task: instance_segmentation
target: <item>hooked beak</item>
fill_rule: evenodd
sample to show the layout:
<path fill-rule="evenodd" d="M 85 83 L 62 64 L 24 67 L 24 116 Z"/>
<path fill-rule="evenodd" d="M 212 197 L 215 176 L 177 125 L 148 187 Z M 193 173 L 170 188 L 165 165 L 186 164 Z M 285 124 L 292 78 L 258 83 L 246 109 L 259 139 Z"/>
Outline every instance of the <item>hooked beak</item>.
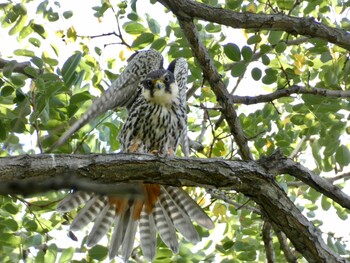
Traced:
<path fill-rule="evenodd" d="M 164 82 L 160 79 L 158 79 L 154 81 L 154 87 L 160 90 L 161 88 L 162 90 L 165 86 Z"/>

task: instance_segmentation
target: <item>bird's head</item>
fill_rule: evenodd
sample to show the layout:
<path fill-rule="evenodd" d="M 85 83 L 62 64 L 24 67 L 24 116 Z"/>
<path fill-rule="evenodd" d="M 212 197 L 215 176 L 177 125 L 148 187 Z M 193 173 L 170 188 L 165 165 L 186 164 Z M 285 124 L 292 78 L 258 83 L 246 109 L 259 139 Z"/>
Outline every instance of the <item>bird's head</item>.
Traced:
<path fill-rule="evenodd" d="M 161 69 L 149 73 L 146 77 L 142 82 L 144 89 L 143 97 L 150 102 L 158 104 L 165 106 L 168 106 L 177 101 L 178 89 L 173 73 L 167 70 Z"/>

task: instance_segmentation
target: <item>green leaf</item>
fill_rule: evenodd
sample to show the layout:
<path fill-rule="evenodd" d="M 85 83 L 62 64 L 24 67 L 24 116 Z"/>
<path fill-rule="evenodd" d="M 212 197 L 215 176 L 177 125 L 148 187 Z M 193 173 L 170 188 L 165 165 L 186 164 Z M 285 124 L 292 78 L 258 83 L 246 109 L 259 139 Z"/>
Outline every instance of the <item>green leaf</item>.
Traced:
<path fill-rule="evenodd" d="M 7 86 L 9 85 L 5 86 L 1 89 L 1 95 L 2 97 L 6 97 L 12 95 L 14 91 L 14 88 L 11 86 Z"/>
<path fill-rule="evenodd" d="M 39 69 L 42 68 L 44 63 L 42 59 L 38 57 L 35 56 L 31 58 L 31 62 L 39 68 Z"/>
<path fill-rule="evenodd" d="M 37 78 L 38 77 L 38 73 L 36 69 L 30 66 L 28 66 L 24 68 L 24 72 L 34 78 Z"/>
<path fill-rule="evenodd" d="M 56 245 L 57 244 L 51 244 L 46 251 L 45 256 L 45 262 L 56 262 L 57 255 L 57 251 L 58 249 Z"/>
<path fill-rule="evenodd" d="M 92 98 L 91 94 L 87 91 L 83 91 L 85 92 L 78 93 L 73 95 L 70 100 L 70 104 L 77 104 L 83 102 L 84 102 L 91 99 Z"/>
<path fill-rule="evenodd" d="M 129 13 L 127 16 L 128 19 L 132 21 L 138 21 L 139 19 L 139 15 L 138 17 L 137 13 L 131 12 L 133 13 Z"/>
<path fill-rule="evenodd" d="M 94 259 L 99 260 L 103 260 L 107 257 L 108 253 L 108 249 L 105 247 L 100 245 L 96 245 L 90 249 L 88 253 L 91 258 Z"/>
<path fill-rule="evenodd" d="M 332 202 L 331 204 L 331 199 L 323 195 L 321 199 L 321 206 L 323 210 L 328 211 L 331 206 Z"/>
<path fill-rule="evenodd" d="M 244 0 L 225 0 L 225 6 L 230 9 L 235 9 L 241 6 L 241 5 L 243 1 Z"/>
<path fill-rule="evenodd" d="M 243 58 L 245 62 L 250 62 L 253 55 L 252 49 L 248 46 L 243 46 L 242 50 L 241 50 Z"/>
<path fill-rule="evenodd" d="M 72 41 L 73 42 L 75 42 L 77 38 L 77 33 L 74 27 L 72 26 L 68 28 L 67 31 L 67 35 L 68 39 Z"/>
<path fill-rule="evenodd" d="M 42 59 L 45 63 L 53 67 L 58 65 L 58 60 L 55 59 L 50 57 L 50 55 L 49 55 L 45 52 L 43 52 Z"/>
<path fill-rule="evenodd" d="M 282 31 L 270 31 L 268 38 L 268 42 L 272 45 L 277 45 L 279 41 L 280 41 L 282 36 L 284 32 Z"/>
<path fill-rule="evenodd" d="M 154 35 L 151 33 L 143 33 L 135 39 L 132 44 L 132 47 L 139 49 L 145 48 L 148 45 L 152 43 L 154 39 Z"/>
<path fill-rule="evenodd" d="M 38 234 L 37 234 L 33 236 L 31 236 L 29 237 L 24 240 L 23 244 L 25 248 L 27 248 L 41 245 L 43 241 L 42 240 L 42 236 Z"/>
<path fill-rule="evenodd" d="M 150 30 L 153 34 L 158 35 L 160 32 L 160 26 L 158 22 L 155 19 L 151 18 L 147 13 L 146 15 L 148 26 Z"/>
<path fill-rule="evenodd" d="M 66 19 L 68 19 L 73 16 L 73 12 L 71 11 L 67 11 L 63 12 L 63 17 Z"/>
<path fill-rule="evenodd" d="M 331 55 L 329 50 L 326 50 L 328 51 L 322 53 L 321 56 L 321 62 L 325 63 L 333 59 L 332 55 Z"/>
<path fill-rule="evenodd" d="M 262 75 L 262 72 L 260 68 L 254 67 L 251 72 L 251 74 L 252 78 L 256 81 L 260 80 Z"/>
<path fill-rule="evenodd" d="M 32 51 L 27 49 L 15 49 L 13 53 L 18 56 L 21 56 L 32 57 L 36 54 Z"/>
<path fill-rule="evenodd" d="M 277 4 L 279 8 L 283 10 L 283 9 L 286 10 L 291 10 L 293 7 L 295 3 L 294 0 L 280 0 L 275 2 L 277 3 Z"/>
<path fill-rule="evenodd" d="M 38 229 L 38 225 L 37 224 L 34 220 L 30 219 L 28 219 L 27 217 L 23 219 L 23 226 L 26 230 L 31 231 L 36 231 Z"/>
<path fill-rule="evenodd" d="M 27 14 L 27 10 L 24 4 L 15 4 L 17 5 L 13 6 L 13 12 L 14 10 L 17 14 L 21 15 L 23 15 Z"/>
<path fill-rule="evenodd" d="M 13 119 L 10 123 L 11 131 L 19 133 L 24 133 L 22 132 L 26 131 L 25 122 L 24 124 L 23 119 L 17 118 L 15 119 Z"/>
<path fill-rule="evenodd" d="M 277 72 L 274 70 L 270 69 L 266 69 L 265 72 L 266 75 L 262 78 L 262 82 L 267 85 L 269 85 L 277 82 Z"/>
<path fill-rule="evenodd" d="M 3 207 L 3 209 L 9 213 L 14 215 L 18 213 L 19 211 L 18 207 L 16 206 L 12 203 L 6 203 Z"/>
<path fill-rule="evenodd" d="M 27 20 L 28 16 L 26 15 L 21 15 L 19 19 L 20 20 L 17 20 L 16 24 L 11 28 L 8 34 L 11 35 L 13 35 L 21 31 L 24 26 Z"/>
<path fill-rule="evenodd" d="M 47 33 L 42 25 L 37 24 L 33 23 L 31 25 L 34 31 L 38 34 L 44 39 L 48 38 L 47 37 Z"/>
<path fill-rule="evenodd" d="M 209 33 L 216 33 L 221 32 L 221 25 L 212 23 L 210 23 L 205 26 L 205 30 Z"/>
<path fill-rule="evenodd" d="M 23 87 L 25 85 L 25 81 L 24 81 L 23 77 L 22 77 L 18 75 L 19 76 L 11 76 L 10 79 L 12 83 L 13 84 L 18 87 Z"/>
<path fill-rule="evenodd" d="M 261 57 L 262 61 L 262 63 L 266 66 L 270 64 L 270 58 L 265 54 L 264 53 Z"/>
<path fill-rule="evenodd" d="M 345 145 L 341 145 L 337 150 L 335 156 L 336 162 L 340 164 L 342 166 L 347 166 L 350 162 L 350 153 L 349 149 Z"/>
<path fill-rule="evenodd" d="M 61 263 L 67 263 L 71 262 L 72 257 L 73 258 L 75 250 L 74 248 L 70 247 L 71 248 L 64 249 L 61 254 L 61 257 L 60 257 L 58 262 Z"/>
<path fill-rule="evenodd" d="M 14 69 L 17 64 L 17 62 L 15 61 L 9 61 L 11 62 L 7 62 L 4 67 L 2 71 L 3 71 L 3 75 L 8 78 L 10 78 Z"/>
<path fill-rule="evenodd" d="M 30 23 L 29 21 L 29 24 L 23 27 L 20 32 L 18 38 L 20 40 L 24 39 L 32 33 L 34 32 L 34 31 L 31 25 L 32 24 L 32 20 Z"/>
<path fill-rule="evenodd" d="M 335 243 L 335 246 L 337 249 L 338 254 L 343 255 L 347 255 L 348 253 L 346 249 L 347 249 L 347 246 L 343 243 L 341 243 L 338 239 Z"/>
<path fill-rule="evenodd" d="M 151 48 L 157 50 L 161 52 L 163 51 L 167 44 L 167 42 L 164 38 L 161 38 L 157 39 L 152 43 Z"/>
<path fill-rule="evenodd" d="M 80 52 L 76 52 L 76 53 L 67 59 L 62 68 L 61 73 L 64 81 L 66 85 L 66 87 L 70 87 L 74 82 L 76 79 L 76 70 L 80 63 L 82 57 L 82 53 Z"/>
<path fill-rule="evenodd" d="M 36 47 L 40 47 L 41 45 L 41 41 L 39 39 L 35 38 L 29 38 L 29 42 Z"/>
<path fill-rule="evenodd" d="M 256 252 L 255 250 L 253 251 L 245 251 L 238 254 L 237 259 L 241 261 L 247 262 L 251 261 L 255 261 L 256 259 Z"/>
<path fill-rule="evenodd" d="M 232 64 L 231 75 L 234 77 L 238 77 L 244 74 L 246 70 L 247 67 L 245 63 L 239 62 Z"/>
<path fill-rule="evenodd" d="M 229 59 L 233 61 L 240 61 L 241 57 L 241 53 L 239 48 L 236 44 L 230 43 L 225 45 L 224 46 L 224 52 Z"/>
<path fill-rule="evenodd" d="M 291 120 L 292 123 L 296 125 L 304 125 L 304 115 L 300 114 L 295 114 L 297 115 L 293 115 L 290 120 Z"/>
<path fill-rule="evenodd" d="M 47 11 L 47 13 L 45 17 L 48 21 L 52 22 L 56 22 L 59 18 L 59 16 L 57 12 L 52 11 L 51 7 L 48 13 Z"/>
<path fill-rule="evenodd" d="M 123 28 L 128 34 L 134 35 L 138 35 L 146 31 L 146 28 L 141 24 L 137 22 L 132 21 L 124 23 Z"/>
<path fill-rule="evenodd" d="M 8 246 L 15 247 L 19 246 L 21 243 L 21 238 L 22 237 L 11 234 L 5 233 L 1 233 L 0 238 L 0 245 L 4 245 Z"/>
<path fill-rule="evenodd" d="M 8 219 L 0 220 L 0 225 L 1 225 L 11 230 L 12 231 L 17 231 L 19 226 L 18 227 L 18 223 L 13 219 L 9 218 Z"/>
<path fill-rule="evenodd" d="M 281 42 L 277 44 L 275 48 L 275 51 L 278 53 L 283 53 L 286 49 L 287 46 L 285 42 Z"/>
<path fill-rule="evenodd" d="M 260 42 L 262 39 L 260 35 L 254 35 L 250 37 L 249 37 L 247 41 L 247 44 L 250 45 L 256 44 Z"/>

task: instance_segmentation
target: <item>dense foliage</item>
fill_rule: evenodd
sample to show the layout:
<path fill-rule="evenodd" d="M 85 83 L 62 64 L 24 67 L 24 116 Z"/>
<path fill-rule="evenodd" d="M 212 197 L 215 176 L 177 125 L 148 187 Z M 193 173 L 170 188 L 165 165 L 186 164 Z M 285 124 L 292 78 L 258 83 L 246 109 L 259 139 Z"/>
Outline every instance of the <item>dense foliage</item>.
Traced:
<path fill-rule="evenodd" d="M 87 8 L 90 13 L 82 14 L 77 7 L 53 1 L 7 1 L 0 5 L 1 40 L 0 75 L 0 156 L 42 153 L 52 145 L 74 120 L 84 112 L 95 97 L 102 93 L 123 69 L 129 56 L 137 50 L 152 48 L 162 52 L 165 58 L 165 64 L 177 57 L 185 57 L 189 62 L 188 95 L 188 115 L 190 138 L 204 145 L 201 151 L 192 150 L 192 155 L 203 158 L 241 159 L 240 153 L 226 121 L 222 117 L 216 98 L 191 50 L 183 31 L 172 14 L 156 1 L 114 1 L 102 0 Z M 349 190 L 349 167 L 350 159 L 349 90 L 350 63 L 348 50 L 323 39 L 288 33 L 283 30 L 234 29 L 218 24 L 201 20 L 195 20 L 201 38 L 229 91 L 236 110 L 254 160 L 272 154 L 278 147 L 287 156 L 301 163 L 320 176 L 329 176 L 339 186 Z M 63 198 L 66 192 L 51 192 L 32 197 L 0 196 L 0 258 L 2 262 L 17 262 L 22 259 L 31 262 L 70 262 L 73 257 L 83 262 L 97 262 L 107 258 L 106 243 L 88 249 L 76 242 L 77 248 L 67 247 L 60 241 L 75 213 L 62 215 L 55 212 L 56 203 Z M 264 222 L 261 211 L 247 196 L 231 191 L 215 193 L 212 198 L 198 189 L 187 189 L 197 197 L 218 226 L 211 234 L 198 228 L 203 237 L 210 236 L 196 247 L 184 241 L 179 254 L 172 256 L 159 239 L 157 262 L 198 262 L 202 261 L 231 262 L 251 261 L 264 262 L 266 258 L 262 232 Z M 319 23 L 348 31 L 350 23 L 347 17 L 350 1 L 288 1 L 203 0 L 202 3 L 244 13 L 271 14 L 298 17 L 314 17 Z M 123 109 L 107 113 L 90 122 L 55 152 L 60 153 L 103 153 L 116 152 L 119 148 L 117 137 L 126 113 Z M 276 179 L 295 203 L 316 226 L 323 226 L 324 214 L 340 221 L 348 220 L 349 211 L 322 194 L 288 175 L 281 175 Z M 349 258 L 349 231 L 342 236 L 330 232 L 323 235 L 329 247 L 337 254 Z M 279 239 L 274 235 L 273 240 L 276 262 L 284 262 L 285 258 L 279 244 Z M 282 96 L 273 97 L 268 95 L 295 87 L 301 86 L 305 92 L 287 92 Z M 336 92 L 318 95 L 307 92 L 313 88 Z M 84 24 L 93 25 L 89 21 L 102 24 L 95 33 L 93 28 L 84 30 Z M 136 249 L 134 260 L 142 259 L 140 249 Z M 237 95 L 256 96 L 263 94 L 267 96 L 242 98 Z M 83 1 L 78 1 L 82 5 L 89 5 Z M 59 232 L 52 229 L 65 229 Z"/>

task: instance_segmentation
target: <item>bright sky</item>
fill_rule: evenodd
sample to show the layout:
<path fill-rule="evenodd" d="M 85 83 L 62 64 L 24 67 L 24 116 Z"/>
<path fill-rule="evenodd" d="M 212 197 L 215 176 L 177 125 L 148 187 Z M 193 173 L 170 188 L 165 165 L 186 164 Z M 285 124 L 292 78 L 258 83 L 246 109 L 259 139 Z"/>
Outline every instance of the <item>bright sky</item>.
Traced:
<path fill-rule="evenodd" d="M 91 1 L 81 0 L 63 0 L 58 2 L 60 3 L 63 11 L 72 10 L 75 15 L 64 23 L 60 22 L 57 25 L 43 21 L 48 28 L 54 32 L 60 29 L 68 28 L 73 24 L 79 35 L 97 35 L 105 33 L 117 32 L 114 16 L 112 13 L 106 13 L 105 17 L 99 21 L 94 17 L 90 7 L 100 5 L 100 1 L 96 0 Z M 324 211 L 320 209 L 316 214 L 316 218 L 319 217 L 324 223 L 321 229 L 326 233 L 329 231 L 334 232 L 336 237 L 345 236 L 350 243 L 350 228 L 349 219 L 345 222 L 339 219 L 335 214 L 334 208 L 328 211 Z M 162 26 L 163 30 L 170 19 L 173 19 L 170 13 L 166 14 L 162 5 L 158 4 L 152 5 L 147 1 L 138 1 L 138 9 L 140 17 L 144 17 L 143 13 L 147 10 L 152 17 L 156 17 Z M 236 95 L 250 95 L 267 93 L 268 91 L 261 88 L 261 83 L 253 81 L 248 77 L 245 77 L 243 81 L 239 86 Z M 0 43 L 0 48 L 2 56 L 10 56 L 14 48 L 18 45 L 15 39 L 9 38 L 5 32 L 0 32 L 0 38 L 3 39 Z M 62 53 L 60 56 L 62 64 L 73 52 L 80 48 L 72 44 L 68 45 L 61 41 L 59 48 Z M 115 56 L 117 58 L 121 47 L 120 45 L 109 45 L 103 52 L 102 60 Z M 245 43 L 244 36 L 237 31 L 233 34 L 227 31 L 227 42 L 233 42 L 241 46 Z M 63 236 L 59 237 L 60 246 L 80 245 L 84 233 L 78 233 L 79 240 L 78 244 L 67 237 Z M 90 41 L 92 46 L 101 41 L 104 43 L 120 42 L 115 36 L 108 38 L 96 38 Z M 221 239 L 224 230 L 223 226 L 218 226 L 209 238 L 219 237 Z M 350 194 L 350 185 L 348 182 L 344 191 Z M 307 168 L 313 169 L 313 163 L 307 161 Z M 132 43 L 132 38 L 128 35 L 124 35 L 129 42 Z M 27 6 L 36 6 L 38 2 L 34 1 Z M 125 54 L 126 59 L 132 52 Z M 51 45 L 48 40 L 44 45 Z M 252 91 L 252 86 L 257 88 Z M 305 156 L 306 161 L 309 156 Z M 51 234 L 55 236 L 55 232 Z"/>

